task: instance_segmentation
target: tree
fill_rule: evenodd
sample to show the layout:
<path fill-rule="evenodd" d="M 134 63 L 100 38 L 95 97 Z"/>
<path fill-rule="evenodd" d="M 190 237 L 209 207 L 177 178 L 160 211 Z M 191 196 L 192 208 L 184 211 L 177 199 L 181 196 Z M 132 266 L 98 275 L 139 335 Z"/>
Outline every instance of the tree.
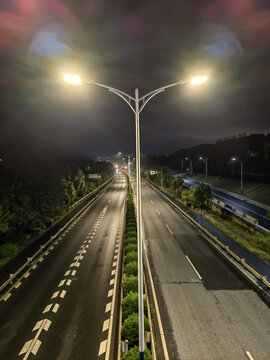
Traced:
<path fill-rule="evenodd" d="M 174 193 L 174 197 L 177 198 L 179 197 L 182 190 L 182 187 L 184 182 L 182 178 L 178 177 L 177 177 L 172 180 L 172 186 Z"/>
<path fill-rule="evenodd" d="M 211 200 L 212 198 L 212 194 L 210 186 L 206 184 L 202 183 L 195 188 L 194 193 L 194 200 L 196 204 L 198 204 L 201 209 L 206 208 L 208 208 Z"/>
<path fill-rule="evenodd" d="M 183 190 L 181 194 L 181 198 L 185 203 L 188 207 L 190 207 L 194 205 L 194 194 L 193 190 Z"/>

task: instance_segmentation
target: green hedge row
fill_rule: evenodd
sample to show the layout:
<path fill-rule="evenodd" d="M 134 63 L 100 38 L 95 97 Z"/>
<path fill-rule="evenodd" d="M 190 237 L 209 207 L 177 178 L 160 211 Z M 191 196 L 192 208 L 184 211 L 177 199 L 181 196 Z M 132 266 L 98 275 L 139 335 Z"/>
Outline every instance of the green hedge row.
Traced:
<path fill-rule="evenodd" d="M 124 272 L 125 276 L 122 285 L 123 292 L 122 309 L 122 327 L 121 334 L 122 340 L 128 340 L 129 347 L 129 351 L 123 355 L 122 359 L 129 360 L 137 360 L 139 352 L 138 346 L 139 342 L 139 336 L 138 338 L 139 331 L 138 324 L 139 320 L 138 315 L 138 286 L 137 243 L 137 230 L 135 212 L 132 195 L 130 183 L 128 185 L 128 191 L 126 205 L 126 217 L 124 243 Z M 149 323 L 147 317 L 147 307 L 144 301 L 144 313 L 145 331 L 149 331 Z M 146 348 L 145 356 L 146 360 L 152 360 L 151 352 Z"/>

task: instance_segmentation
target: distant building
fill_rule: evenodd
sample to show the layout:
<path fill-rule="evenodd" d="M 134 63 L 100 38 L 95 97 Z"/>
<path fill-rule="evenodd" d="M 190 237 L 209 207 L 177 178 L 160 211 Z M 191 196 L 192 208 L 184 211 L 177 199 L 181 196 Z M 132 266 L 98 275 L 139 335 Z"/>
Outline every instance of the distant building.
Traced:
<path fill-rule="evenodd" d="M 229 158 L 233 156 L 237 156 L 241 161 L 246 162 L 250 159 L 254 159 L 254 158 L 263 160 L 265 157 L 265 140 L 266 136 L 263 134 L 255 134 L 247 135 L 244 133 L 237 136 L 236 135 L 222 139 L 219 139 L 216 144 L 217 146 L 217 150 L 228 155 Z"/>

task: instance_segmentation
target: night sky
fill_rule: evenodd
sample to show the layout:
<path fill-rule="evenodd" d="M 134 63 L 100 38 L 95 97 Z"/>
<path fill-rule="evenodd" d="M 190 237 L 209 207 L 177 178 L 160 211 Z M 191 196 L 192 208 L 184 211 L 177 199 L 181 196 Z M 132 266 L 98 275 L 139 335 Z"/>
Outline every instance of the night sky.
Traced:
<path fill-rule="evenodd" d="M 137 86 L 141 95 L 161 86 L 175 82 L 188 76 L 194 71 L 209 70 L 210 80 L 207 86 L 195 89 L 185 86 L 175 87 L 155 97 L 141 113 L 141 129 L 142 153 L 147 154 L 169 153 L 203 143 L 214 143 L 217 139 L 241 133 L 270 133 L 270 70 L 270 0 L 201 0 L 191 1 L 169 0 L 68 0 L 64 1 L 54 0 L 11 0 L 0 2 L 0 148 L 1 153 L 44 153 L 84 154 L 90 156 L 111 156 L 119 151 L 130 153 L 134 151 L 135 142 L 134 115 L 123 101 L 115 95 L 95 86 L 69 87 L 60 80 L 59 69 L 65 66 L 73 67 L 81 72 L 86 78 L 118 88 L 133 95 Z"/>

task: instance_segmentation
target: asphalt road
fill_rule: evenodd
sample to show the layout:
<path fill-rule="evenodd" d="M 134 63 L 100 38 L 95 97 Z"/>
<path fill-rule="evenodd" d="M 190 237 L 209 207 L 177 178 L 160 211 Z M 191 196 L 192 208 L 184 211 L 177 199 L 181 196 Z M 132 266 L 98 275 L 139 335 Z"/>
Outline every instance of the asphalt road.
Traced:
<path fill-rule="evenodd" d="M 246 198 L 234 196 L 228 193 L 214 187 L 210 186 L 212 192 L 213 198 L 214 198 L 222 202 L 228 206 L 233 209 L 237 209 L 245 214 L 257 219 L 259 225 L 266 229 L 270 230 L 270 223 L 269 210 L 262 206 L 257 205 L 251 202 Z M 191 178 L 187 177 L 182 177 L 186 184 L 190 185 L 192 188 L 196 187 L 200 182 Z"/>
<path fill-rule="evenodd" d="M 156 192 L 147 184 L 143 182 L 142 199 L 143 233 L 145 243 L 150 262 L 168 348 L 170 359 L 195 360 L 270 360 L 270 310 L 261 300 L 258 296 L 217 254 L 197 230 L 194 225 L 190 224 L 183 216 L 178 213 Z"/>
<path fill-rule="evenodd" d="M 71 225 L 55 246 L 46 253 L 37 266 L 32 267 L 15 289 L 10 292 L 11 296 L 0 302 L 0 360 L 24 359 L 49 360 L 60 360 L 105 359 L 105 353 L 106 347 L 109 343 L 108 338 L 110 330 L 110 317 L 113 309 L 114 287 L 116 280 L 117 266 L 120 255 L 119 246 L 121 227 L 121 216 L 125 199 L 126 181 L 123 175 L 118 175 L 113 183 L 91 206 L 80 218 Z M 115 359 L 115 343 L 113 337 L 110 360 Z M 116 335 L 115 328 L 112 335 Z"/>

